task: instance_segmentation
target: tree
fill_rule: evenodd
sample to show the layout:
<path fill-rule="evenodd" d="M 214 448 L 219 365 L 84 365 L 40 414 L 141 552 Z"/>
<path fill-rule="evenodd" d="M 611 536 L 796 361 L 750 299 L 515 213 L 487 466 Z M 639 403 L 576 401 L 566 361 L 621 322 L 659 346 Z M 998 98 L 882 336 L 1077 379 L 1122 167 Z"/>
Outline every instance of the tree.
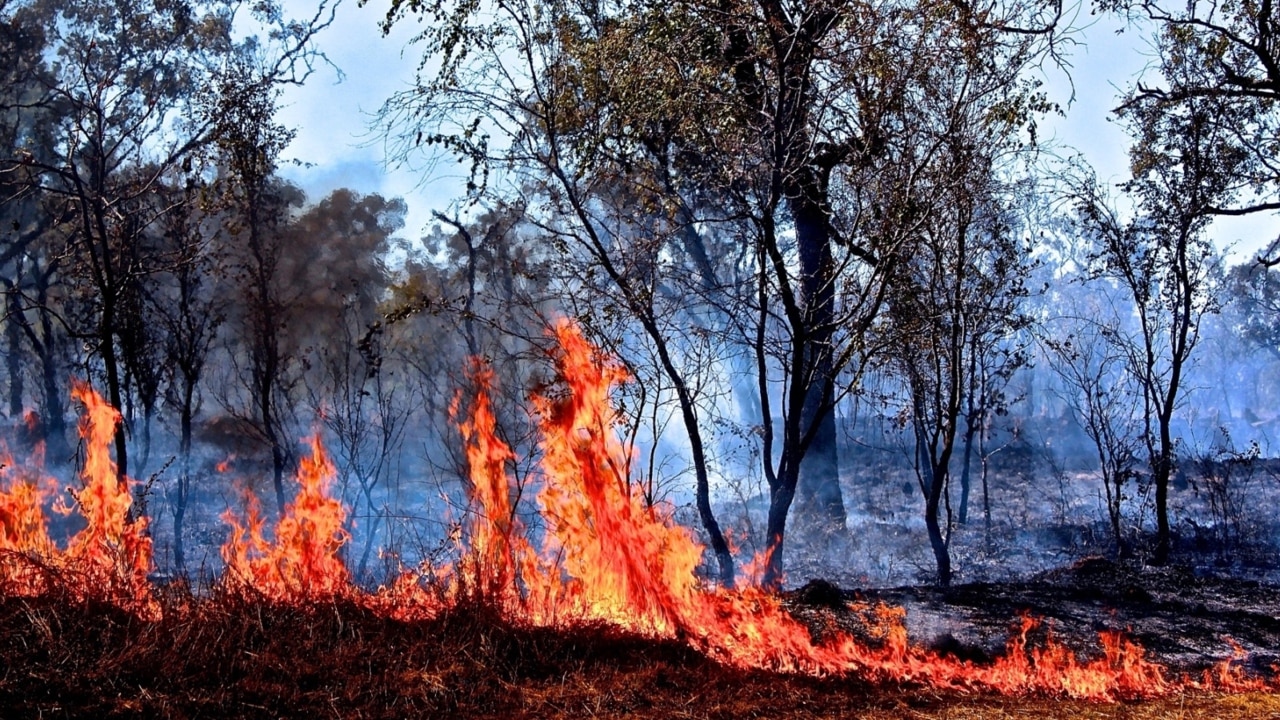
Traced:
<path fill-rule="evenodd" d="M 1226 279 L 1226 296 L 1233 310 L 1233 317 L 1238 325 L 1231 329 L 1249 343 L 1265 351 L 1274 359 L 1280 359 L 1280 273 L 1260 263 L 1248 263 L 1234 266 L 1228 271 Z"/>
<path fill-rule="evenodd" d="M 450 21 L 448 8 L 437 6 L 424 11 L 441 14 L 439 32 L 423 35 L 429 54 L 464 57 L 473 51 L 480 57 L 463 78 L 448 59 L 440 76 L 423 82 L 432 92 L 402 94 L 388 103 L 385 118 L 418 142 L 426 141 L 472 159 L 477 176 L 486 176 L 490 161 L 533 169 L 535 176 L 516 191 L 534 196 L 516 200 L 523 207 L 550 205 L 553 211 L 543 218 L 529 218 L 565 256 L 586 263 L 585 267 L 564 266 L 565 288 L 603 293 L 593 304 L 606 310 L 603 318 L 584 317 L 584 325 L 598 335 L 619 312 L 632 319 L 648 342 L 677 399 L 692 454 L 699 511 L 720 564 L 721 581 L 732 583 L 734 560 L 710 510 L 708 473 L 695 384 L 689 382 L 668 334 L 677 315 L 667 311 L 677 307 L 660 287 L 668 278 L 661 256 L 664 243 L 638 230 L 632 222 L 637 214 L 612 203 L 621 197 L 643 201 L 645 195 L 618 181 L 617 164 L 583 144 L 587 113 L 608 107 L 601 97 L 574 97 L 580 92 L 608 92 L 597 80 L 591 51 L 617 50 L 619 35 L 611 35 L 603 45 L 587 28 L 604 17 L 581 7 L 552 8 L 559 17 L 542 16 L 539 9 L 505 6 L 492 28 L 469 28 L 476 21 L 464 5 Z M 483 39 L 503 27 L 518 34 L 551 33 L 536 46 L 528 43 L 523 54 L 507 56 Z M 512 145 L 508 152 L 489 153 L 487 133 L 478 129 L 482 121 L 495 124 Z M 663 214 L 641 204 L 639 225 L 647 230 L 661 223 Z M 388 18 L 398 19 L 404 8 L 396 4 Z M 455 120 L 465 127 L 448 126 Z"/>
<path fill-rule="evenodd" d="M 212 139 L 216 118 L 198 111 L 196 94 L 232 56 L 259 52 L 267 69 L 261 80 L 270 85 L 299 80 L 316 56 L 309 41 L 332 17 L 324 2 L 310 22 L 295 22 L 284 17 L 275 3 L 253 5 L 253 17 L 272 31 L 270 43 L 248 38 L 236 43 L 231 34 L 238 5 L 132 0 L 105 3 L 99 0 L 36 0 L 15 4 L 20 9 L 35 8 L 51 19 L 44 27 L 49 57 L 54 58 L 38 97 L 22 109 L 49 117 L 52 152 L 46 156 L 21 148 L 4 160 L 1 170 L 32 193 L 40 194 L 61 205 L 56 216 L 69 216 L 62 233 L 65 278 L 77 301 L 78 332 L 93 350 L 92 362 L 105 382 L 107 398 L 116 408 L 125 408 L 129 383 L 125 344 L 136 359 L 134 374 L 148 365 L 146 347 L 137 347 L 134 340 L 150 345 L 127 325 L 142 306 L 135 291 L 159 267 L 145 240 L 169 208 L 152 202 L 163 178 L 181 166 Z M 129 472 L 126 429 L 121 425 L 115 435 L 115 459 L 121 476 Z M 154 378 L 148 378 L 143 391 L 154 403 Z"/>
<path fill-rule="evenodd" d="M 1091 442 L 1096 453 L 1110 526 L 1118 558 L 1128 558 L 1132 552 L 1123 527 L 1123 508 L 1132 491 L 1128 488 L 1137 478 L 1141 439 L 1139 400 L 1141 395 L 1129 370 L 1127 355 L 1121 351 L 1115 340 L 1122 333 L 1114 308 L 1096 300 L 1109 294 L 1096 290 L 1088 299 L 1055 318 L 1070 324 L 1070 330 L 1055 337 L 1047 333 L 1040 338 L 1047 351 L 1049 367 L 1067 385 L 1060 395 Z"/>
<path fill-rule="evenodd" d="M 1122 187 L 1136 206 L 1136 217 L 1125 222 L 1113 201 L 1090 180 L 1077 186 L 1075 197 L 1083 235 L 1094 242 L 1093 273 L 1119 283 L 1132 300 L 1137 321 L 1136 331 L 1115 335 L 1141 390 L 1144 444 L 1155 490 L 1157 534 L 1153 560 L 1160 565 L 1168 561 L 1171 547 L 1168 501 L 1169 480 L 1175 468 L 1177 439 L 1172 434 L 1173 417 L 1184 395 L 1187 366 L 1199 339 L 1202 318 L 1218 310 L 1219 258 L 1205 234 L 1214 214 L 1238 194 L 1237 179 L 1249 156 L 1236 141 L 1234 126 L 1212 99 L 1189 98 L 1171 101 L 1161 96 L 1143 94 L 1131 100 L 1120 110 L 1135 139 L 1130 155 L 1133 178 Z M 1175 62 L 1166 62 L 1161 71 L 1176 78 L 1183 67 Z M 1180 31 L 1174 25 L 1165 40 L 1176 47 Z"/>
<path fill-rule="evenodd" d="M 156 286 L 150 295 L 151 311 L 164 333 L 165 402 L 177 411 L 179 436 L 179 472 L 167 495 L 173 523 L 173 549 L 175 566 L 180 571 L 185 570 L 184 522 L 195 478 L 192 463 L 193 423 L 201 404 L 201 388 L 218 330 L 225 318 L 227 299 L 215 293 L 218 265 L 209 231 L 210 219 L 202 209 L 200 198 L 210 190 L 189 175 L 180 187 L 166 186 L 168 192 L 178 196 L 173 199 L 173 211 L 164 218 L 161 239 L 163 251 L 167 255 L 166 270 L 155 278 Z"/>
<path fill-rule="evenodd" d="M 292 139 L 294 132 L 275 122 L 279 90 L 258 58 L 244 57 L 228 65 L 201 97 L 207 117 L 214 118 L 211 134 L 221 171 L 218 184 L 226 210 L 222 248 L 226 254 L 231 288 L 240 297 L 227 327 L 237 384 L 244 394 L 234 396 L 225 388 L 221 400 L 231 413 L 249 422 L 271 454 L 272 480 L 278 513 L 283 516 L 286 502 L 284 476 L 293 458 L 294 444 L 289 441 L 296 387 L 301 380 L 302 329 L 294 325 L 293 305 L 306 291 L 288 284 L 283 265 L 289 241 L 284 229 L 290 211 L 304 202 L 302 192 L 274 175 L 279 155 Z"/>
<path fill-rule="evenodd" d="M 869 210 L 884 199 L 877 175 L 897 124 L 911 69 L 957 49 L 931 44 L 938 26 L 975 27 L 968 6 L 817 2 L 792 5 L 763 0 L 758 2 L 661 4 L 636 2 L 496 6 L 496 14 L 480 13 L 472 3 L 393 3 L 387 25 L 419 12 L 434 22 L 423 35 L 425 76 L 419 87 L 389 100 L 383 118 L 410 151 L 422 144 L 459 154 L 473 163 L 473 188 L 484 188 L 492 169 L 511 168 L 534 196 L 527 206 L 550 208 L 543 225 L 553 237 L 574 244 L 607 282 L 614 306 L 638 323 L 676 397 L 691 449 L 699 511 L 724 579 L 732 577 L 731 557 L 709 509 L 707 460 L 701 429 L 707 406 L 674 347 L 684 343 L 663 320 L 662 289 L 690 286 L 674 279 L 691 276 L 706 284 L 698 302 L 739 312 L 745 299 L 754 317 L 730 324 L 739 346 L 755 359 L 763 447 L 770 498 L 768 583 L 780 582 L 786 521 L 797 495 L 818 524 L 844 525 L 832 411 L 838 396 L 837 381 L 861 354 L 860 337 L 880 308 L 882 280 L 899 234 L 879 232 Z M 743 285 L 730 290 L 707 250 L 709 229 L 735 240 Z M 989 6 L 980 15 L 1001 22 L 1035 13 L 1030 8 Z M 687 261 L 693 273 L 678 270 L 675 261 Z"/>
<path fill-rule="evenodd" d="M 374 194 L 362 196 L 346 188 L 331 193 L 289 225 L 279 267 L 279 282 L 298 291 L 288 310 L 290 324 L 283 332 L 296 337 L 308 369 L 303 375 L 309 405 L 331 439 L 342 493 L 354 510 L 349 522 L 365 521 L 363 550 L 354 565 L 357 576 L 363 576 L 386 512 L 378 496 L 394 469 L 410 408 L 407 398 L 398 395 L 393 372 L 384 373 L 382 350 L 371 341 L 372 329 L 380 319 L 379 306 L 392 280 L 385 259 L 391 248 L 391 236 L 403 225 L 404 203 Z"/>
<path fill-rule="evenodd" d="M 1022 88 L 1004 75 L 985 75 L 985 62 L 975 58 L 973 64 L 934 69 L 934 82 L 921 82 L 941 95 L 918 104 L 927 112 L 942 109 L 935 117 L 921 116 L 920 123 L 936 128 L 932 144 L 925 146 L 927 175 L 910 202 L 918 237 L 910 244 L 890 281 L 889 309 L 878 331 L 885 336 L 886 361 L 904 383 L 914 439 L 914 463 L 925 504 L 924 518 L 941 585 L 950 585 L 952 573 L 949 549 L 953 519 L 950 496 L 950 480 L 962 416 L 981 405 L 983 413 L 997 404 L 978 376 L 998 352 L 1006 355 L 1001 371 L 1007 375 L 1027 359 L 1016 337 L 1031 322 L 1020 306 L 1028 294 L 1025 282 L 1030 273 L 1029 247 L 1008 211 L 1008 191 L 1001 183 L 1002 166 L 1023 149 L 1017 134 L 1028 118 L 1023 113 L 994 114 L 991 107 L 1035 100 L 1022 97 Z"/>
<path fill-rule="evenodd" d="M 70 359 L 67 349 L 70 343 L 59 306 L 52 299 L 58 297 L 61 278 L 60 227 L 71 220 L 68 211 L 29 183 L 23 166 L 0 162 L 0 232 L 4 240 L 0 256 L 0 279 L 5 294 L 4 313 L 7 366 L 9 415 L 15 419 L 27 409 L 24 360 L 29 358 L 38 366 L 40 419 L 39 434 L 47 443 L 48 454 L 59 462 L 71 457 L 66 435 L 64 385 Z M 53 132 L 58 110 L 48 103 L 46 89 L 51 82 L 51 70 L 43 58 L 50 45 L 44 28 L 50 23 L 50 7 L 25 3 L 0 3 L 0 74 L 0 158 L 26 158 L 52 163 L 56 157 L 56 139 Z"/>
<path fill-rule="evenodd" d="M 1125 107 L 1160 107 L 1199 118 L 1198 122 L 1212 127 L 1213 141 L 1225 144 L 1236 156 L 1222 171 L 1220 195 L 1206 200 L 1198 211 L 1210 216 L 1241 216 L 1280 210 L 1280 167 L 1272 139 L 1280 132 L 1280 115 L 1276 109 L 1280 93 L 1280 47 L 1275 40 L 1280 29 L 1271 0 L 1222 4 L 1205 0 L 1171 3 L 1163 0 L 1099 0 L 1098 7 L 1151 21 L 1157 26 L 1160 77 L 1152 84 L 1141 83 L 1127 95 Z M 1273 265 L 1280 261 L 1274 241 L 1265 261 Z"/>

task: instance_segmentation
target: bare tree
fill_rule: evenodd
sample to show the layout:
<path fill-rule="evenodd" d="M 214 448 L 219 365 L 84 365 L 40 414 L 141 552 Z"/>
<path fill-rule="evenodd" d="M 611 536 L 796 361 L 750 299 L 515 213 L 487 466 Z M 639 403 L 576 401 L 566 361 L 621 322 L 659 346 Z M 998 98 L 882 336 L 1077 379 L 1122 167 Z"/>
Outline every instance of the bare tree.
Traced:
<path fill-rule="evenodd" d="M 1119 350 L 1116 340 L 1120 333 L 1114 308 L 1105 307 L 1105 302 L 1091 302 L 1059 316 L 1053 324 L 1060 328 L 1064 325 L 1069 329 L 1057 338 L 1045 333 L 1041 338 L 1050 368 L 1066 385 L 1060 395 L 1090 440 L 1096 453 L 1108 519 L 1118 558 L 1128 557 L 1131 552 L 1124 526 L 1124 507 L 1132 492 L 1131 486 L 1136 482 L 1142 437 L 1140 405 L 1141 394 L 1129 370 L 1128 356 Z M 1100 291 L 1093 299 L 1107 295 Z"/>
<path fill-rule="evenodd" d="M 1141 390 L 1144 444 L 1154 486 L 1157 529 L 1154 562 L 1168 562 L 1171 546 L 1168 500 L 1169 481 L 1175 469 L 1177 440 L 1173 433 L 1173 418 L 1185 394 L 1187 367 L 1200 337 L 1201 322 L 1206 314 L 1218 312 L 1220 261 L 1205 233 L 1216 209 L 1236 195 L 1236 176 L 1244 157 L 1232 139 L 1235 131 L 1210 100 L 1170 103 L 1157 96 L 1141 96 L 1121 108 L 1136 140 L 1131 151 L 1133 178 L 1123 188 L 1138 208 L 1134 219 L 1123 220 L 1116 203 L 1090 179 L 1077 184 L 1074 194 L 1083 235 L 1094 243 L 1093 272 L 1118 283 L 1132 299 L 1137 328 L 1114 335 Z"/>

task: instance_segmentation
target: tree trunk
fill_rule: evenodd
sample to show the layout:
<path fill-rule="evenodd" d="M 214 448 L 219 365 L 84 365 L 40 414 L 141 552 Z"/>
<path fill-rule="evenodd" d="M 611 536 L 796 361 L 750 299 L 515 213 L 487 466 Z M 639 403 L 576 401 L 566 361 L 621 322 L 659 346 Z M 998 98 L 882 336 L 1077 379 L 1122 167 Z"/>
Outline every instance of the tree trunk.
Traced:
<path fill-rule="evenodd" d="M 1157 525 L 1157 536 L 1153 564 L 1159 566 L 1168 564 L 1171 548 L 1171 535 L 1168 512 L 1168 489 L 1173 463 L 1173 444 L 1168 419 L 1160 417 L 1160 455 L 1153 469 L 1153 479 L 1155 487 L 1155 506 Z"/>
<path fill-rule="evenodd" d="M 271 442 L 273 478 L 273 487 L 276 499 L 278 516 L 283 518 L 285 513 L 286 498 L 283 481 L 287 463 L 287 457 L 281 444 L 273 437 Z"/>
<path fill-rule="evenodd" d="M 961 468 L 961 498 L 958 513 L 958 524 L 967 524 L 971 483 L 971 467 L 972 453 L 977 423 L 974 419 L 967 419 L 964 441 L 963 460 Z"/>
<path fill-rule="evenodd" d="M 42 389 L 44 397 L 44 425 L 47 456 L 55 463 L 65 462 L 72 456 L 72 450 L 67 441 L 67 427 L 65 417 L 66 406 L 63 400 L 60 384 L 61 369 L 58 365 L 51 337 L 46 334 L 46 341 L 36 348 L 41 364 Z M 52 324 L 45 319 L 42 323 L 46 332 L 52 331 Z"/>
<path fill-rule="evenodd" d="M 926 503 L 926 512 L 925 517 L 928 536 L 935 559 L 938 575 L 938 584 L 942 587 L 949 587 L 952 577 L 951 566 L 948 547 L 939 522 L 940 501 L 946 484 L 944 471 L 943 477 L 934 477 L 931 485 Z"/>
<path fill-rule="evenodd" d="M 113 327 L 114 311 L 105 299 L 99 334 L 100 352 L 106 376 L 108 401 L 119 412 L 123 407 L 123 395 L 118 360 L 115 352 Z M 117 482 L 124 482 L 128 472 L 128 456 L 125 423 L 121 422 L 115 425 L 114 437 Z"/>
<path fill-rule="evenodd" d="M 180 572 L 186 572 L 185 546 L 183 540 L 184 523 L 191 486 L 191 458 L 192 430 L 194 410 L 194 382 L 189 379 L 183 385 L 182 404 L 180 408 L 180 446 L 181 466 L 175 496 L 172 503 L 175 565 Z"/>
<path fill-rule="evenodd" d="M 16 290 L 10 286 L 7 293 L 8 316 L 5 321 L 6 325 L 6 342 L 8 346 L 7 359 L 7 369 L 9 381 L 9 417 L 13 419 L 20 418 L 24 410 L 24 389 L 21 348 L 21 329 L 18 318 L 23 313 Z"/>
<path fill-rule="evenodd" d="M 770 502 L 766 530 L 766 561 L 760 584 L 765 588 L 773 590 L 780 589 L 784 580 L 783 559 L 787 520 L 798 482 L 797 470 L 789 467 L 790 463 L 784 460 L 784 466 L 778 476 L 777 482 L 770 487 Z"/>
<path fill-rule="evenodd" d="M 846 531 L 846 514 L 840 486 L 836 427 L 833 404 L 835 381 L 833 369 L 832 347 L 835 317 L 834 265 L 832 256 L 830 227 L 826 209 L 827 197 L 826 177 L 830 169 L 809 167 L 788 194 L 789 207 L 794 220 L 800 268 L 800 282 L 803 299 L 803 327 L 797 329 L 801 334 L 795 341 L 802 344 L 799 355 L 806 361 L 792 377 L 792 382 L 805 384 L 799 439 L 802 446 L 793 449 L 793 457 L 801 457 L 798 478 L 799 514 L 807 530 L 827 539 Z"/>

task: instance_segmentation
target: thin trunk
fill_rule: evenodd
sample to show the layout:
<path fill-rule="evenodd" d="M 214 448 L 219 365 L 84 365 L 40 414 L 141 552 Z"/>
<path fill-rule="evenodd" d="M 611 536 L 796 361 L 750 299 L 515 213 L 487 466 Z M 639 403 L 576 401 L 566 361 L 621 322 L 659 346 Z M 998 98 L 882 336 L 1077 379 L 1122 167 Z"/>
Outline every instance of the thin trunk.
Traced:
<path fill-rule="evenodd" d="M 174 556 L 176 568 L 181 572 L 186 571 L 185 546 L 183 540 L 184 524 L 191 484 L 191 453 L 194 406 L 194 383 L 189 380 L 183 386 L 182 404 L 180 410 L 180 447 L 181 467 L 177 484 L 177 490 L 172 502 L 173 514 Z"/>
<path fill-rule="evenodd" d="M 283 481 L 287 463 L 287 457 L 281 445 L 274 437 L 274 432 L 271 442 L 273 479 L 273 487 L 276 499 L 278 516 L 284 518 L 286 499 Z"/>
<path fill-rule="evenodd" d="M 985 426 L 978 435 L 980 461 L 981 465 L 981 477 L 985 532 L 989 542 L 992 529 L 992 519 L 988 480 L 989 474 L 989 455 L 986 450 L 987 432 Z"/>
<path fill-rule="evenodd" d="M 7 359 L 7 368 L 9 380 L 9 417 L 13 419 L 21 417 L 24 411 L 24 397 L 25 393 L 22 368 L 21 345 L 22 332 L 19 319 L 22 312 L 18 294 L 15 288 L 9 287 L 7 294 L 7 310 L 8 316 L 5 320 L 6 328 L 6 342 L 8 346 Z"/>
<path fill-rule="evenodd" d="M 118 410 L 124 407 L 122 385 L 114 343 L 114 335 L 111 331 L 114 313 L 108 309 L 109 305 L 105 303 L 99 335 L 100 351 L 106 375 L 108 400 L 112 406 Z M 116 423 L 114 435 L 117 471 L 116 476 L 118 482 L 123 482 L 128 474 L 128 456 L 125 423 Z"/>
<path fill-rule="evenodd" d="M 1168 489 L 1173 463 L 1173 445 L 1168 418 L 1160 417 L 1160 445 L 1159 456 L 1152 471 L 1156 494 L 1155 499 L 1157 527 L 1157 539 L 1153 562 L 1157 566 L 1165 565 L 1169 561 L 1171 546 L 1171 536 L 1168 512 Z"/>
<path fill-rule="evenodd" d="M 136 471 L 140 476 L 145 472 L 149 464 L 152 446 L 152 424 L 155 413 L 155 404 L 151 402 L 144 403 L 140 442 L 140 453 L 136 465 Z"/>
<path fill-rule="evenodd" d="M 56 463 L 67 461 L 73 454 L 67 439 L 68 430 L 65 418 L 66 407 L 63 398 L 60 383 L 62 370 L 57 362 L 52 335 L 52 324 L 48 319 L 47 313 L 42 313 L 42 329 L 46 340 L 38 345 L 37 351 L 41 364 L 41 376 L 44 399 L 44 417 L 46 448 L 49 457 Z"/>
<path fill-rule="evenodd" d="M 971 465 L 972 453 L 977 423 L 971 419 L 967 419 L 964 441 L 963 460 L 961 468 L 961 498 L 958 513 L 958 524 L 967 524 L 971 483 Z"/>

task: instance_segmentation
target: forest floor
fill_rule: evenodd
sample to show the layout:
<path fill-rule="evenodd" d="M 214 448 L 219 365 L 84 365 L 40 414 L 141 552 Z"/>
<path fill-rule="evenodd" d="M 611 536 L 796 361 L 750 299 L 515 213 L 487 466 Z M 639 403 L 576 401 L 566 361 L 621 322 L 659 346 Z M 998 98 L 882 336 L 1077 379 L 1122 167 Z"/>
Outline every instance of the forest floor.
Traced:
<path fill-rule="evenodd" d="M 1022 613 L 1040 619 L 1058 640 L 1081 651 L 1097 645 L 1097 632 L 1116 629 L 1141 644 L 1152 658 L 1174 669 L 1200 671 L 1221 660 L 1236 656 L 1252 671 L 1269 675 L 1280 663 L 1280 588 L 1253 580 L 1197 574 L 1180 567 L 1152 568 L 1093 557 L 1019 581 L 959 585 L 949 589 L 927 586 L 847 592 L 842 595 L 906 608 L 909 635 L 940 650 L 982 662 L 1003 650 L 1010 628 Z M 829 591 L 817 582 L 796 592 L 798 599 L 828 597 Z"/>
<path fill-rule="evenodd" d="M 1280 718 L 1280 695 L 1260 693 L 1232 695 L 1194 694 L 1115 704 L 963 694 L 910 685 L 871 685 L 855 677 L 812 677 L 725 668 L 679 642 L 645 639 L 600 626 L 550 630 L 513 625 L 480 608 L 452 611 L 430 622 L 400 623 L 344 602 L 287 608 L 170 588 L 162 591 L 163 619 L 149 622 L 107 607 L 69 603 L 52 596 L 29 598 L 0 597 L 0 714 L 1 718 L 214 717 L 279 718 L 581 717 L 698 718 L 897 718 L 966 720 L 970 718 Z M 1058 641 L 1096 655 L 1099 629 L 1125 629 L 1174 673 L 1198 671 L 1232 654 L 1232 640 L 1244 650 L 1248 667 L 1270 677 L 1280 644 L 1280 589 L 1248 581 L 1198 578 L 1176 570 L 1149 571 L 1092 559 L 1021 582 L 965 585 L 948 590 L 924 588 L 850 592 L 819 581 L 787 594 L 787 605 L 800 619 L 826 617 L 852 599 L 904 604 L 912 639 L 979 662 L 999 651 L 1022 612 L 1040 616 Z"/>

